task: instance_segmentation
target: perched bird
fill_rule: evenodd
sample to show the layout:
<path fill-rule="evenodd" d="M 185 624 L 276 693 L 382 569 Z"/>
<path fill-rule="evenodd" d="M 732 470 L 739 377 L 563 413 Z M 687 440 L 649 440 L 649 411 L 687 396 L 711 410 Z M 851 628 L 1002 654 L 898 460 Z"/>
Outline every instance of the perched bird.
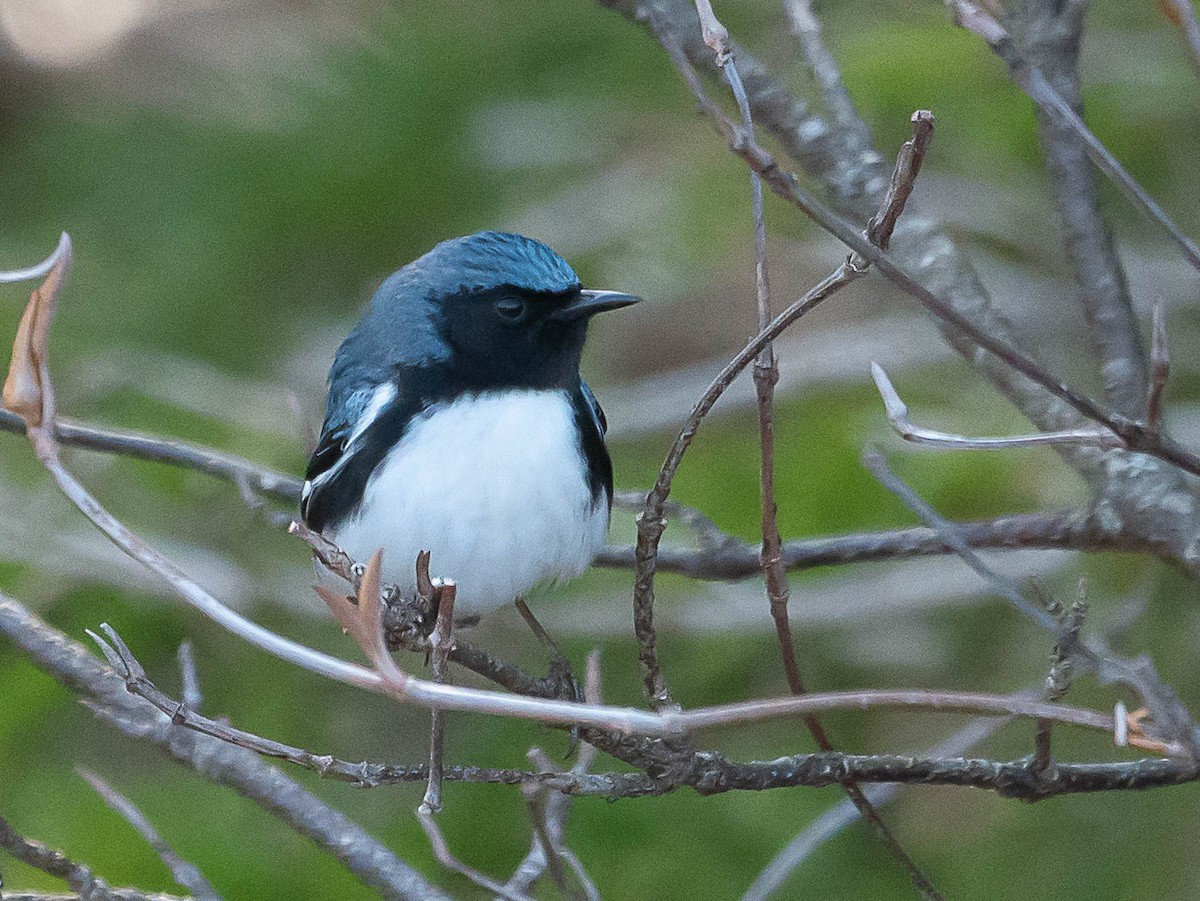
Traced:
<path fill-rule="evenodd" d="M 578 368 L 590 316 L 638 302 L 629 294 L 582 289 L 577 274 L 557 253 L 538 241 L 512 234 L 484 232 L 443 242 L 390 276 L 375 293 L 368 311 L 340 347 L 330 372 L 327 410 L 319 444 L 308 465 L 301 504 L 303 520 L 362 562 L 383 547 L 385 580 L 413 592 L 418 551 L 431 551 L 431 573 L 456 580 L 456 611 L 480 614 L 509 603 L 539 584 L 565 580 L 581 574 L 604 544 L 611 509 L 612 467 L 604 442 L 607 421 Z"/>

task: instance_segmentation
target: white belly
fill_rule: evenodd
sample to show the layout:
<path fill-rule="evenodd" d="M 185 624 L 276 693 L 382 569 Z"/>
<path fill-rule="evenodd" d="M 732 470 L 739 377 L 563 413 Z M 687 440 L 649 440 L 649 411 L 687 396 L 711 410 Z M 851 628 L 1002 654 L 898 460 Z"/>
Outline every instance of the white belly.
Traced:
<path fill-rule="evenodd" d="M 415 590 L 415 561 L 419 550 L 431 551 L 431 575 L 454 579 L 458 586 L 456 610 L 482 613 L 511 602 L 538 584 L 568 579 L 581 574 L 604 544 L 609 518 L 605 498 L 593 504 L 573 413 L 566 393 L 524 390 L 465 396 L 412 423 L 402 441 L 386 456 L 369 479 L 360 511 L 339 526 L 331 538 L 356 559 L 364 562 L 382 546 L 384 579 L 409 592 Z"/>

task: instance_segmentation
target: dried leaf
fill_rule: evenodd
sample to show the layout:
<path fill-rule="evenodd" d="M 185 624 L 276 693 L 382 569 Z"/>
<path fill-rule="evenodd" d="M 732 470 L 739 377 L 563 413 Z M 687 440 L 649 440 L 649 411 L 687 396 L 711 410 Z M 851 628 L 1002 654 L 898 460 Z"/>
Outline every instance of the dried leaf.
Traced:
<path fill-rule="evenodd" d="M 368 658 L 380 672 L 385 672 L 389 664 L 393 664 L 384 639 L 382 616 L 382 587 L 381 572 L 383 552 L 381 548 L 376 550 L 366 565 L 360 585 L 358 602 L 359 618 L 359 633 L 356 637 Z"/>
<path fill-rule="evenodd" d="M 314 590 L 330 609 L 341 624 L 344 633 L 356 633 L 358 626 L 358 609 L 351 601 L 349 597 L 322 584 L 314 584 Z"/>
<path fill-rule="evenodd" d="M 9 370 L 3 389 L 2 400 L 5 408 L 21 416 L 29 427 L 39 427 L 54 416 L 53 394 L 48 375 L 48 344 L 49 332 L 58 298 L 71 263 L 71 242 L 64 233 L 57 260 L 40 286 L 32 292 L 16 333 Z"/>

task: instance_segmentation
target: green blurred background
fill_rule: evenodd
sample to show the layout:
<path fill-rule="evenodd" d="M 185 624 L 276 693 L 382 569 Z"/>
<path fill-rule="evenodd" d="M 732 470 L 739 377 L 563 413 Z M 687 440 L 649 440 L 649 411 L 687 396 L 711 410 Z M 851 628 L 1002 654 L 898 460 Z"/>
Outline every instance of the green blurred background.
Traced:
<path fill-rule="evenodd" d="M 52 363 L 64 413 L 85 420 L 201 441 L 298 474 L 321 415 L 323 377 L 337 344 L 381 278 L 440 239 L 489 227 L 523 231 L 556 246 L 591 285 L 635 291 L 649 302 L 596 324 L 584 368 L 609 412 L 618 488 L 648 487 L 678 423 L 715 368 L 753 331 L 753 253 L 747 174 L 702 120 L 661 50 L 638 28 L 591 2 L 225 2 L 5 0 L 0 6 L 0 268 L 42 259 L 62 228 L 74 236 L 77 259 L 55 328 Z M 887 430 L 865 364 L 879 358 L 923 421 L 958 431 L 997 434 L 1024 428 L 1021 417 L 947 351 L 913 304 L 871 277 L 836 299 L 781 345 L 779 516 L 785 539 L 911 524 L 911 516 L 859 467 L 861 447 L 882 442 L 901 473 L 945 514 L 964 517 L 1070 506 L 1087 500 L 1080 480 L 1050 453 L 922 454 L 903 449 Z M 981 42 L 952 27 L 940 3 L 852 0 L 820 6 L 827 38 L 885 155 L 895 153 L 915 107 L 934 109 L 939 132 L 914 202 L 944 218 L 1002 304 L 1069 378 L 1091 390 L 1096 372 L 1079 353 L 1081 324 L 1043 175 L 1031 109 Z M 111 884 L 174 889 L 156 856 L 73 772 L 81 764 L 139 803 L 166 838 L 231 898 L 369 898 L 336 863 L 244 800 L 114 733 L 10 647 L 0 645 L 0 811 L 19 830 L 94 866 Z M 350 759 L 417 762 L 425 752 L 427 715 L 296 671 L 225 635 L 119 557 L 51 488 L 22 439 L 0 435 L 0 585 L 77 640 L 103 620 L 115 625 L 162 688 L 177 693 L 176 647 L 194 641 L 207 712 L 277 740 Z M 1066 799 L 1030 806 L 969 790 L 910 788 L 886 812 L 904 845 L 950 898 L 1195 898 L 1197 787 Z M 929 686 L 1010 691 L 1043 679 L 1050 643 L 951 559 L 807 573 L 793 577 L 793 618 L 812 688 Z M 567 838 L 607 898 L 737 897 L 792 836 L 841 797 L 834 789 L 699 797 L 687 789 L 667 798 L 575 804 Z M 220 595 L 271 627 L 335 654 L 356 655 L 309 590 L 307 553 L 223 484 L 175 469 L 74 452 L 69 461 L 104 502 Z M 1083 62 L 1089 122 L 1189 232 L 1200 232 L 1199 88 L 1176 36 L 1150 0 L 1096 0 Z M 662 579 L 662 653 L 676 696 L 688 706 L 785 692 L 762 587 Z M 1068 598 L 1081 571 L 1090 577 L 1093 629 L 1115 630 L 1122 651 L 1152 651 L 1165 678 L 1195 704 L 1196 585 L 1158 564 L 1129 556 L 1027 554 L 996 559 Z M 1200 439 L 1200 372 L 1191 353 L 1200 320 L 1194 274 L 1108 186 L 1104 191 L 1140 310 L 1165 297 L 1173 339 L 1172 425 L 1183 440 Z M 707 423 L 677 479 L 675 496 L 747 540 L 757 532 L 757 451 L 753 411 L 743 385 Z M 534 602 L 574 661 L 601 647 L 606 700 L 640 703 L 640 677 L 629 627 L 630 573 L 603 570 Z M 458 855 L 505 878 L 527 848 L 527 815 L 513 788 L 449 784 L 442 826 Z M 414 817 L 420 785 L 362 791 L 297 771 L 297 778 L 458 896 L 484 895 L 436 866 Z M 817 898 L 906 897 L 906 881 L 864 828 L 856 824 L 810 859 L 781 894 Z M 790 209 L 767 199 L 772 281 L 778 304 L 797 296 L 839 262 L 842 251 Z M 532 725 L 451 716 L 449 761 L 520 767 L 531 744 L 564 754 L 564 736 Z M 805 96 L 816 96 L 778 4 L 759 0 L 717 6 L 732 31 Z M 838 746 L 858 751 L 918 751 L 956 729 L 955 718 L 886 715 L 829 717 Z M 702 736 L 735 757 L 765 759 L 811 747 L 798 725 L 781 721 Z M 477 638 L 536 667 L 542 655 L 511 609 L 482 623 Z M 1015 725 L 977 749 L 979 755 L 1019 756 L 1031 751 L 1031 727 Z M 1058 730 L 1057 751 L 1068 758 L 1110 759 L 1104 739 Z M 0 288 L 0 334 L 12 333 L 28 288 Z M 62 886 L 0 856 L 6 888 Z M 1072 697 L 1103 707 L 1114 697 L 1085 680 Z M 631 539 L 630 515 L 616 513 L 612 541 Z"/>

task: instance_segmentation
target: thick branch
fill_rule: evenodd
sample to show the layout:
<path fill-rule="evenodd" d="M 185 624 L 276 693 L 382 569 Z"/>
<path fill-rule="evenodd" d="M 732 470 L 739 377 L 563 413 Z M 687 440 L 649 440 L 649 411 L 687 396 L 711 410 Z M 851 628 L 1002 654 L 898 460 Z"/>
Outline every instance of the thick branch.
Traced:
<path fill-rule="evenodd" d="M 1112 232 L 1100 212 L 1095 173 L 1089 165 L 1086 144 L 1073 127 L 1041 104 L 1035 107 L 1044 157 L 1065 234 L 1066 250 L 1087 316 L 1091 339 L 1102 368 L 1107 399 L 1119 411 L 1133 419 L 1145 414 L 1147 366 L 1138 324 L 1123 269 L 1118 258 Z M 1042 71 L 1050 85 L 1077 114 L 1083 113 L 1078 68 L 1085 4 L 1077 2 L 1060 3 L 1055 0 L 1024 0 L 1014 4 L 1009 21 L 1011 32 L 1032 63 Z"/>

